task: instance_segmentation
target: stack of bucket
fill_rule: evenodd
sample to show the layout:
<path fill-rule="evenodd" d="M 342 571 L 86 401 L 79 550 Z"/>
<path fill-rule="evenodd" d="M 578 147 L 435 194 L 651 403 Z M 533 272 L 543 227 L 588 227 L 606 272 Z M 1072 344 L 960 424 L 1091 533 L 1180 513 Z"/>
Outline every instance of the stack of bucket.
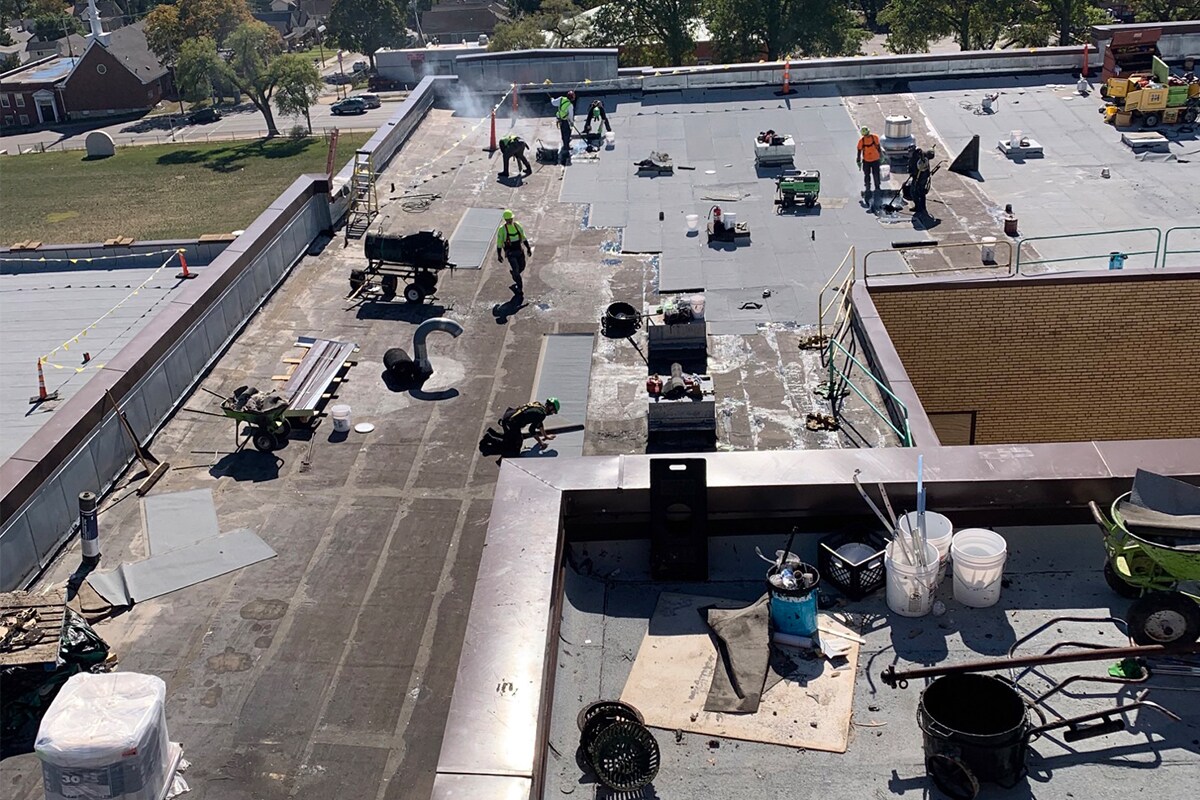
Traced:
<path fill-rule="evenodd" d="M 1001 593 L 1003 570 L 1007 555 L 1005 539 L 994 531 L 978 528 L 963 529 L 954 535 L 952 523 L 946 516 L 931 511 L 925 514 L 926 536 L 924 565 L 910 563 L 909 554 L 918 555 L 912 550 L 913 532 L 917 524 L 917 514 L 910 512 L 897 519 L 897 532 L 906 538 L 910 549 L 900 548 L 894 540 L 885 550 L 885 566 L 887 573 L 887 603 L 892 611 L 903 616 L 916 617 L 923 616 L 931 611 L 934 593 L 946 576 L 949 564 L 953 563 L 953 594 L 955 600 L 969 607 L 984 608 L 997 604 Z"/>

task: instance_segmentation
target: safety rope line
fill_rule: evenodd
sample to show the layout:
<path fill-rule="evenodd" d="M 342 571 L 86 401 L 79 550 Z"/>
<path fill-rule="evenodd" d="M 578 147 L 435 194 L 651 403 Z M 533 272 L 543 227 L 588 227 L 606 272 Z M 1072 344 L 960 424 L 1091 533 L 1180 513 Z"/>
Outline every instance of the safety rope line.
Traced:
<path fill-rule="evenodd" d="M 78 373 L 90 368 L 98 369 L 103 368 L 104 364 L 90 361 L 84 365 L 78 367 L 54 363 L 50 360 L 58 351 L 69 352 L 70 345 L 77 344 L 102 322 L 113 314 L 157 277 L 162 270 L 168 267 L 177 256 L 185 251 L 179 250 L 159 251 L 172 254 L 142 282 L 121 300 L 97 319 L 85 327 L 77 334 L 38 359 L 44 364 L 59 370 L 70 369 Z M 136 321 L 114 338 L 118 338 L 134 326 Z M 163 298 L 159 298 L 151 307 L 152 310 Z M 139 321 L 144 317 L 145 313 L 138 317 Z"/>
<path fill-rule="evenodd" d="M 142 253 L 129 253 L 118 255 L 91 257 L 54 257 L 48 258 L 43 255 L 39 258 L 30 258 L 18 257 L 0 258 L 0 263 L 24 263 L 33 261 L 40 262 L 51 262 L 66 261 L 73 264 L 78 263 L 88 263 L 118 259 L 128 259 L 134 257 L 180 253 L 180 249 L 165 249 L 156 251 L 150 251 Z"/>

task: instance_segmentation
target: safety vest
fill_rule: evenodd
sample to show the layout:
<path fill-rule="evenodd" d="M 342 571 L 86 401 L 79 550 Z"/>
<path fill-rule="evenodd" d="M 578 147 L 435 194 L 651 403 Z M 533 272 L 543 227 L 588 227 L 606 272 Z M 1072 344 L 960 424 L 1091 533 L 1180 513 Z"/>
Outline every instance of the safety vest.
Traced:
<path fill-rule="evenodd" d="M 572 115 L 572 103 L 570 99 L 566 97 L 559 98 L 559 106 L 557 112 L 557 120 L 568 120 Z"/>
<path fill-rule="evenodd" d="M 881 150 L 879 138 L 875 134 L 870 134 L 859 139 L 857 146 L 864 162 L 874 162 L 881 160 Z"/>
<path fill-rule="evenodd" d="M 499 140 L 501 144 L 506 145 L 510 145 L 520 138 L 514 134 L 510 134 L 503 137 Z"/>
<path fill-rule="evenodd" d="M 504 223 L 498 230 L 497 239 L 497 247 L 505 247 L 509 245 L 516 245 L 525 240 L 526 236 L 522 226 L 514 220 L 514 221 Z"/>

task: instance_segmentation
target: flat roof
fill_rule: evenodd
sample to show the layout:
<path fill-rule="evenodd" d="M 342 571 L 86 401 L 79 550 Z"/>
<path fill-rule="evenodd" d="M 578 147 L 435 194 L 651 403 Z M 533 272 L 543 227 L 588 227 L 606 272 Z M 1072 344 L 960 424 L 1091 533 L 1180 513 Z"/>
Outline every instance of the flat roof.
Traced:
<path fill-rule="evenodd" d="M 180 410 L 157 437 L 154 452 L 174 465 L 154 493 L 212 487 L 222 530 L 251 527 L 279 553 L 279 557 L 138 606 L 97 626 L 127 670 L 159 673 L 168 680 L 168 725 L 193 762 L 187 777 L 197 798 L 228 794 L 365 797 L 430 796 L 497 481 L 497 465 L 475 449 L 481 433 L 508 407 L 528 400 L 539 376 L 539 355 L 547 333 L 593 332 L 610 302 L 655 303 L 663 260 L 685 247 L 720 281 L 705 285 L 719 326 L 709 340 L 709 367 L 718 393 L 719 447 L 730 451 L 851 447 L 846 433 L 807 430 L 805 414 L 824 408 L 814 390 L 825 377 L 817 352 L 798 349 L 816 318 L 817 292 L 852 244 L 860 251 L 915 237 L 997 235 L 1003 203 L 1014 202 L 1028 234 L 1102 228 L 1121 215 L 1128 227 L 1168 224 L 1193 197 L 1194 164 L 1142 163 L 1120 148 L 1117 131 L 1100 124 L 1096 97 L 1065 100 L 1074 83 L 1062 78 L 915 84 L 888 94 L 811 89 L 784 99 L 767 90 L 607 97 L 617 145 L 592 164 L 581 154 L 568 169 L 539 164 L 520 187 L 497 181 L 500 157 L 480 154 L 489 134 L 476 113 L 432 110 L 379 178 L 381 212 L 372 226 L 394 234 L 434 228 L 453 233 L 466 207 L 514 209 L 536 246 L 525 275 L 525 304 L 513 302 L 506 267 L 495 262 L 441 276 L 434 305 L 347 301 L 349 271 L 362 266 L 361 242 L 306 256 L 203 380 L 204 388 L 227 395 L 240 385 L 270 386 L 299 334 L 353 340 L 362 348 L 336 399 L 351 406 L 354 420 L 375 423 L 371 434 L 296 436 L 276 457 L 234 451 L 230 421 Z M 965 141 L 954 120 L 985 135 L 1018 126 L 1048 144 L 1045 163 L 1011 164 L 985 152 L 982 184 L 939 172 L 931 204 L 943 224 L 931 232 L 915 231 L 910 218 L 880 220 L 858 205 L 853 145 L 859 123 L 882 129 L 884 115 L 911 112 L 918 137 L 944 135 L 955 153 Z M 645 452 L 644 363 L 627 342 L 598 339 L 592 358 L 585 455 Z M 754 171 L 749 137 L 765 126 L 798 136 L 800 165 L 822 170 L 822 206 L 817 216 L 774 218 L 771 177 Z M 382 356 L 390 347 L 409 347 L 415 325 L 429 316 L 450 316 L 466 329 L 460 338 L 430 337 L 435 375 L 421 392 L 393 391 L 380 378 Z M 737 252 L 708 250 L 686 234 L 685 211 L 699 213 L 737 194 L 732 206 L 753 230 L 752 244 Z M 104 569 L 146 555 L 140 511 L 136 498 L 104 507 Z M 547 103 L 523 93 L 518 120 L 498 119 L 498 131 L 552 144 L 558 136 Z M 0 771 L 17 798 L 39 797 L 43 787 L 34 758 L 7 759 Z M 665 149 L 683 169 L 670 178 L 634 178 L 632 163 Z M 1112 167 L 1101 204 L 1065 196 L 1062 187 L 1084 185 L 1102 164 Z M 38 583 L 59 584 L 77 567 L 74 544 Z M 1004 85 L 995 119 L 973 113 L 983 93 Z M 215 398 L 198 390 L 185 406 L 213 412 Z M 862 437 L 876 446 L 896 443 L 881 425 Z M 628 255 L 630 227 L 651 246 Z M 430 205 L 400 199 L 405 192 L 439 195 Z M 1029 540 L 1031 557 L 1041 557 L 1042 542 Z"/>
<path fill-rule="evenodd" d="M 80 57 L 62 57 L 30 67 L 20 72 L 6 76 L 6 83 L 30 84 L 35 83 L 47 83 L 60 80 L 68 76 L 81 59 Z"/>
<path fill-rule="evenodd" d="M 1037 655 L 1066 639 L 1112 647 L 1128 646 L 1128 639 L 1106 617 L 1124 615 L 1126 607 L 1101 577 L 1102 550 L 1095 526 L 997 527 L 1009 546 L 999 604 L 985 609 L 968 608 L 953 599 L 952 577 L 946 576 L 935 596 L 947 609 L 941 616 L 905 618 L 888 611 L 883 590 L 855 602 L 840 600 L 823 612 L 866 639 L 858 652 L 849 720 L 826 710 L 836 705 L 837 693 L 812 685 L 813 694 L 782 706 L 765 700 L 762 710 L 740 723 L 749 736 L 794 736 L 798 743 L 836 739 L 834 731 L 849 730 L 845 753 L 652 726 L 662 756 L 653 795 L 664 799 L 778 797 L 815 790 L 830 800 L 921 794 L 928 784 L 916 707 L 927 680 L 914 680 L 906 689 L 888 688 L 880 674 L 892 664 L 902 669 L 1004 657 L 1015 643 L 1046 625 L 1051 626 L 1017 649 L 1017 655 Z M 582 775 L 574 755 L 581 739 L 576 717 L 582 707 L 595 700 L 620 698 L 625 691 L 646 697 L 645 686 L 671 684 L 659 668 L 640 666 L 635 685 L 628 684 L 638 658 L 652 657 L 649 647 L 659 648 L 679 664 L 691 647 L 672 651 L 670 631 L 704 627 L 654 615 L 664 593 L 728 599 L 732 608 L 746 606 L 764 594 L 764 565 L 754 553 L 755 546 L 770 554 L 783 547 L 787 535 L 716 537 L 710 540 L 711 582 L 669 583 L 650 579 L 645 541 L 578 542 L 567 545 L 548 749 L 544 757 L 546 797 L 606 791 Z M 1131 703 L 1139 690 L 1184 719 L 1178 722 L 1149 709 L 1126 713 L 1127 730 L 1072 744 L 1058 730 L 1036 740 L 1028 761 L 1029 777 L 1008 793 L 986 782 L 981 797 L 1019 797 L 1041 784 L 1055 797 L 1102 797 L 1127 788 L 1174 797 L 1192 780 L 1197 766 L 1194 719 L 1200 712 L 1200 697 L 1188 690 L 1189 678 L 1156 675 L 1149 684 L 1111 685 L 1081 682 L 1039 707 L 1049 718 L 1072 717 Z M 1035 697 L 1073 674 L 1107 677 L 1108 662 L 1098 662 L 995 671 Z M 818 533 L 799 536 L 792 550 L 816 564 Z M 846 666 L 819 660 L 802 671 L 828 679 Z M 693 673 L 681 666 L 675 677 L 687 686 Z M 1094 622 L 1051 622 L 1065 616 L 1092 618 Z M 824 577 L 821 594 L 839 595 Z M 818 736 L 809 726 L 830 727 L 829 736 Z M 646 720 L 663 719 L 667 709 L 656 709 Z M 796 718 L 779 726 L 784 707 Z M 646 646 L 647 632 L 663 637 Z"/>
<path fill-rule="evenodd" d="M 184 281 L 175 279 L 177 266 L 161 269 L 124 268 L 112 269 L 82 269 L 60 272 L 13 274 L 0 273 L 0 334 L 5 344 L 0 350 L 0 373 L 10 388 L 0 400 L 0 419 L 5 429 L 0 441 L 0 459 L 7 459 L 52 417 L 57 406 L 72 396 L 161 310 Z M 28 398 L 38 395 L 37 360 L 47 355 L 43 369 L 47 392 L 59 392 L 59 401 L 30 405 Z M 91 356 L 85 365 L 84 352 Z"/>

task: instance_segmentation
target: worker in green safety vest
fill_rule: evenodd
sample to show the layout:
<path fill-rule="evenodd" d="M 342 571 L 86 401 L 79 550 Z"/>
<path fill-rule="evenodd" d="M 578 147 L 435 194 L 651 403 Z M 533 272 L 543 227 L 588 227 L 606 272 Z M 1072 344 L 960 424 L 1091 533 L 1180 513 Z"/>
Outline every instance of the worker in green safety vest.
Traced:
<path fill-rule="evenodd" d="M 532 248 L 522 226 L 515 219 L 512 211 L 507 209 L 503 213 L 503 224 L 498 228 L 496 244 L 497 259 L 503 263 L 507 254 L 513 283 L 510 288 L 518 298 L 523 297 L 523 283 L 522 274 L 526 265 L 526 255 L 532 255 Z"/>
<path fill-rule="evenodd" d="M 575 95 L 575 91 L 568 91 L 565 96 L 551 99 L 552 104 L 556 110 L 556 118 L 560 131 L 562 142 L 563 164 L 569 164 L 570 144 L 573 125 Z"/>
<path fill-rule="evenodd" d="M 510 160 L 515 158 L 519 167 L 521 167 L 524 175 L 529 175 L 532 171 L 531 165 L 525 155 L 528 145 L 522 138 L 514 134 L 510 134 L 501 138 L 498 144 L 503 157 L 503 171 L 499 173 L 499 177 L 506 178 L 510 176 L 509 169 Z"/>

